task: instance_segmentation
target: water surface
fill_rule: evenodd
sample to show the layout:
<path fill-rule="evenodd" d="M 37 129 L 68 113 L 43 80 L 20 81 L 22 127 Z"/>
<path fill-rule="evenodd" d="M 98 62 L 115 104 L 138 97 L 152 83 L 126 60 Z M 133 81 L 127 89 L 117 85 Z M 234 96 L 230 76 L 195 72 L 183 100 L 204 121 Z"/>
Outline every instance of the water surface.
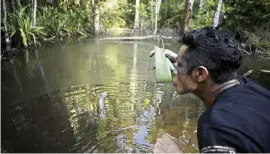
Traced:
<path fill-rule="evenodd" d="M 196 135 L 197 120 L 204 109 L 203 105 L 194 95 L 186 95 L 180 96 L 176 94 L 175 89 L 171 84 L 156 84 L 155 79 L 155 74 L 152 68 L 153 58 L 148 57 L 153 46 L 152 42 L 111 42 L 83 41 L 78 43 L 74 43 L 26 52 L 24 56 L 2 63 L 2 83 L 1 87 L 2 101 L 2 150 L 9 152 L 151 152 L 154 144 L 159 136 L 166 132 L 182 140 L 185 144 L 182 148 L 187 152 L 194 152 L 197 144 Z M 173 44 L 166 44 L 167 48 L 177 51 L 178 46 Z M 101 97 L 105 101 L 100 101 Z"/>

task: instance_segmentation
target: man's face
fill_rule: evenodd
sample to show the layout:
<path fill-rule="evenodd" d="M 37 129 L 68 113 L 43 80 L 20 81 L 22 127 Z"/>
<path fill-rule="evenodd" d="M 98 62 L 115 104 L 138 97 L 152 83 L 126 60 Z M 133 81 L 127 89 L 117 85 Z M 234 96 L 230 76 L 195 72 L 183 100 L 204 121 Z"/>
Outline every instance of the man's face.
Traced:
<path fill-rule="evenodd" d="M 175 76 L 173 80 L 173 83 L 176 88 L 177 93 L 179 94 L 183 94 L 190 93 L 196 90 L 197 88 L 197 83 L 195 79 L 191 77 L 193 76 L 187 73 L 186 63 L 183 58 L 183 57 L 187 51 L 188 46 L 183 45 L 180 49 L 178 54 L 177 56 L 177 60 L 176 60 L 174 72 Z"/>

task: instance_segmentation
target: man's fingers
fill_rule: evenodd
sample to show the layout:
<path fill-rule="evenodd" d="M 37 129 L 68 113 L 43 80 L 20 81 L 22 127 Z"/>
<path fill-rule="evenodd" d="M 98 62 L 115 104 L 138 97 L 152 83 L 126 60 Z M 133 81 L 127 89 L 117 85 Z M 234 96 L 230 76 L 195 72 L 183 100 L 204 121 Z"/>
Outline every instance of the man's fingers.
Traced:
<path fill-rule="evenodd" d="M 171 62 L 172 63 L 173 63 L 177 62 L 176 58 L 172 57 L 166 56 Z"/>
<path fill-rule="evenodd" d="M 168 58 L 166 58 L 166 60 L 169 66 L 171 71 L 174 71 L 174 66 Z"/>
<path fill-rule="evenodd" d="M 177 55 L 177 54 L 172 51 L 168 49 L 165 49 L 164 52 L 165 56 L 172 59 L 176 59 Z M 155 49 L 151 51 L 149 55 L 151 58 L 155 53 Z"/>
<path fill-rule="evenodd" d="M 155 50 L 152 50 L 149 55 L 151 57 L 155 54 Z"/>
<path fill-rule="evenodd" d="M 177 56 L 177 54 L 172 51 L 168 49 L 165 49 L 164 52 L 164 54 L 168 57 L 176 58 Z"/>
<path fill-rule="evenodd" d="M 165 49 L 164 52 L 165 56 L 173 63 L 175 63 L 176 62 L 177 54 L 171 51 L 172 50 Z"/>

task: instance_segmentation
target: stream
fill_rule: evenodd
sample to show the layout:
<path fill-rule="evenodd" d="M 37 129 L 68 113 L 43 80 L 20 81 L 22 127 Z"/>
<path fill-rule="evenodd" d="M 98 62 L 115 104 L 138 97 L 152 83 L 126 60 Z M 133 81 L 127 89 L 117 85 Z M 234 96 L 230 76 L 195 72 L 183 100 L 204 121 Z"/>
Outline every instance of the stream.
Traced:
<path fill-rule="evenodd" d="M 30 152 L 34 153 L 49 152 L 66 152 L 125 153 L 138 152 L 147 153 L 152 152 L 153 146 L 157 138 L 164 133 L 168 133 L 186 143 L 183 148 L 183 152 L 196 152 L 197 143 L 196 132 L 198 118 L 205 109 L 204 105 L 192 94 L 178 96 L 171 83 L 159 84 L 155 83 L 155 73 L 152 67 L 155 58 L 149 58 L 149 53 L 152 49 L 154 44 L 150 41 L 136 42 L 117 42 L 85 40 L 75 43 L 68 43 L 41 48 L 34 51 L 27 51 L 25 55 L 2 63 L 2 79 L 1 86 L 2 102 L 1 106 L 2 118 L 2 134 L 1 151 L 10 152 Z M 177 52 L 180 46 L 175 42 L 165 42 L 165 47 Z M 270 84 L 269 79 L 259 80 L 268 88 Z M 241 71 L 244 72 L 250 68 L 248 62 Z M 269 60 L 264 63 L 269 67 Z"/>

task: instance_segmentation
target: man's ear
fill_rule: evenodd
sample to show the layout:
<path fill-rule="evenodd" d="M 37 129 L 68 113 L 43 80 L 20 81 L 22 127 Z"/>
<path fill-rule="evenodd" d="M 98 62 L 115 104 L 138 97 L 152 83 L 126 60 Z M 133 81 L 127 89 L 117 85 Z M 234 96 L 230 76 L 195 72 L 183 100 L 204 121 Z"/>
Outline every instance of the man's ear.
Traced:
<path fill-rule="evenodd" d="M 209 74 L 208 70 L 203 66 L 199 66 L 199 67 L 194 68 L 192 72 L 192 76 L 197 82 L 201 82 L 205 81 Z"/>

